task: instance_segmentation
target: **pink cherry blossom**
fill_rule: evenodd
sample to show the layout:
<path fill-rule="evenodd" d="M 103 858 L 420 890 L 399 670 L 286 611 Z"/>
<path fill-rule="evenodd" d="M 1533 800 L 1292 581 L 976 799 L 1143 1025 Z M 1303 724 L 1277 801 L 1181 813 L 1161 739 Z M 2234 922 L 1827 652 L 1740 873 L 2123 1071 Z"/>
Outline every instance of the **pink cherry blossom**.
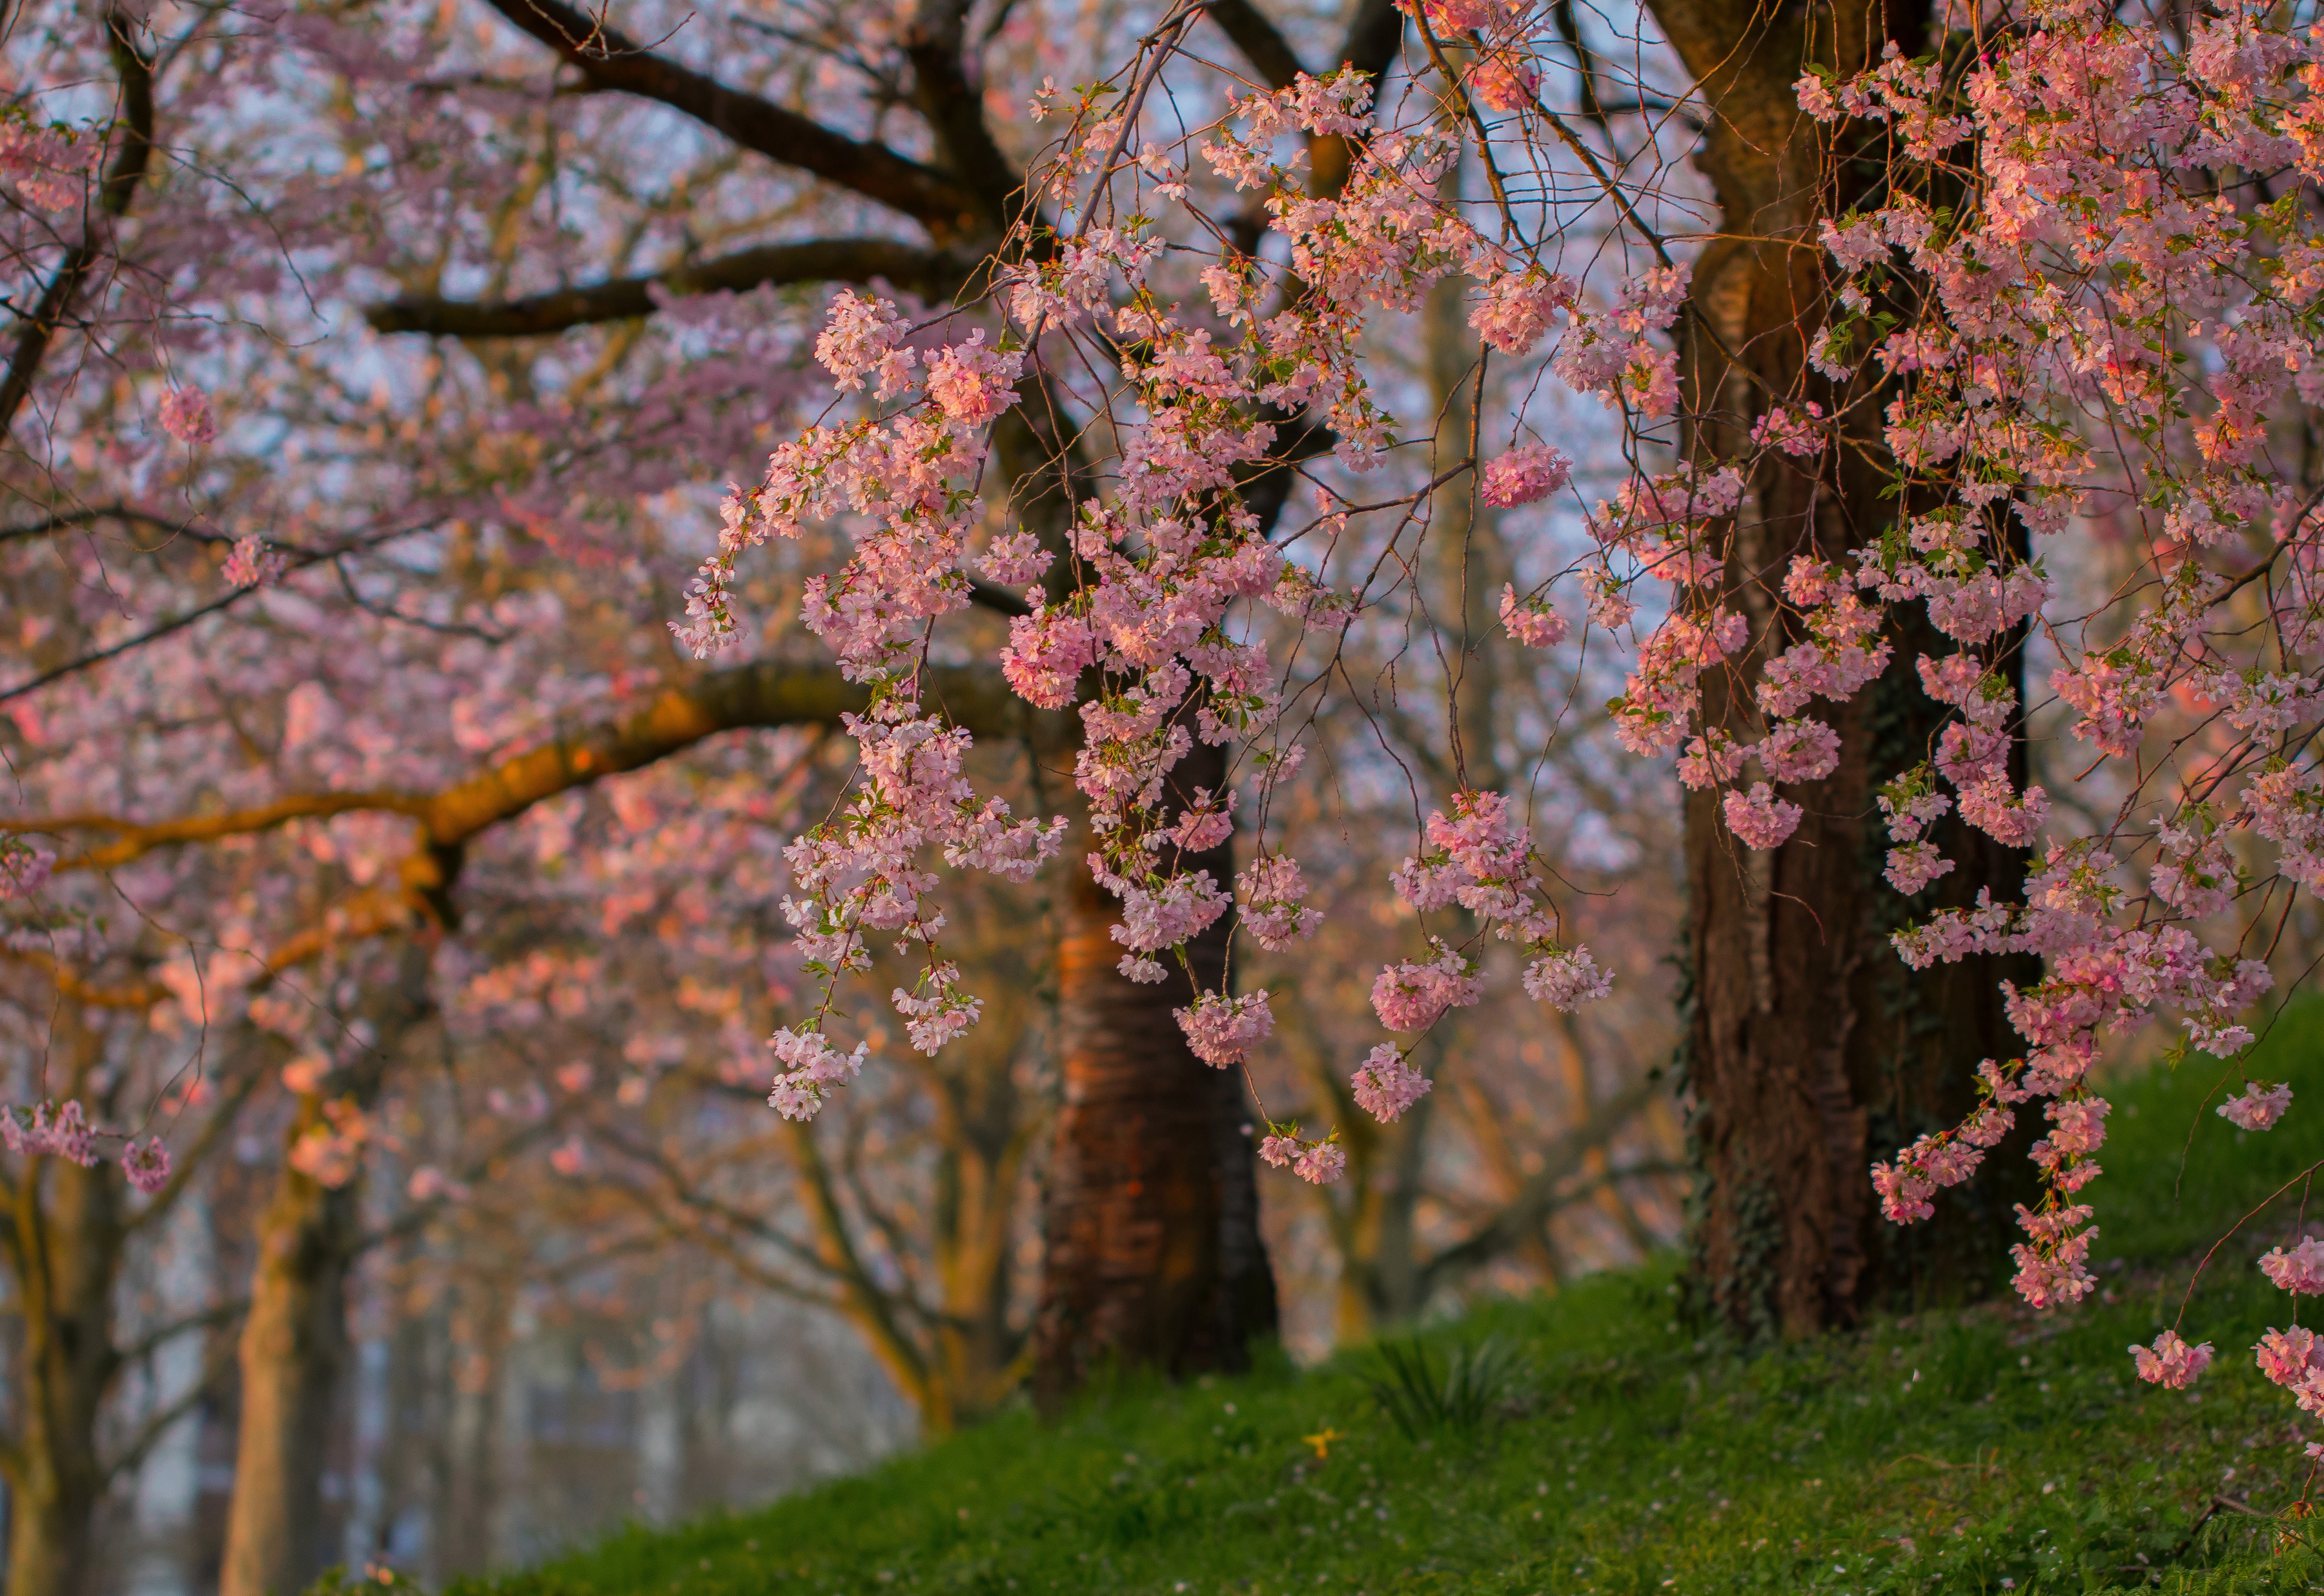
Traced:
<path fill-rule="evenodd" d="M 1347 1161 L 1345 1149 L 1336 1142 L 1326 1142 L 1306 1147 L 1293 1161 L 1294 1172 L 1302 1179 L 1317 1186 L 1334 1184 L 1344 1171 Z"/>
<path fill-rule="evenodd" d="M 1196 1057 L 1219 1069 L 1243 1060 L 1250 1050 L 1273 1032 L 1274 1022 L 1265 990 L 1234 997 L 1204 992 L 1192 1006 L 1173 1011 Z"/>
<path fill-rule="evenodd" d="M 1584 1003 L 1603 999 L 1611 990 L 1613 973 L 1599 967 L 1586 947 L 1554 952 L 1533 961 L 1523 973 L 1522 983 L 1528 995 L 1546 1003 L 1561 1013 L 1572 1013 Z"/>
<path fill-rule="evenodd" d="M 1722 812 L 1729 830 L 1748 848 L 1757 849 L 1772 848 L 1785 841 L 1797 828 L 1803 812 L 1800 806 L 1776 799 L 1767 782 L 1755 783 L 1748 793 L 1729 791 L 1722 800 Z"/>
<path fill-rule="evenodd" d="M 2138 1379 L 2171 1390 L 2183 1390 L 2192 1385 L 2212 1362 L 2213 1349 L 2209 1343 L 2190 1346 L 2175 1330 L 2166 1329 L 2157 1335 L 2151 1347 L 2131 1346 Z"/>
<path fill-rule="evenodd" d="M 287 566 L 286 557 L 280 552 L 270 548 L 259 535 L 245 535 L 235 543 L 222 573 L 230 585 L 244 588 L 270 585 L 280 580 Z"/>
<path fill-rule="evenodd" d="M 207 394 L 199 389 L 182 385 L 165 393 L 158 405 L 161 427 L 171 437 L 190 447 L 199 447 L 216 440 L 217 427 Z"/>
<path fill-rule="evenodd" d="M 2257 1261 L 2261 1271 L 2281 1289 L 2298 1295 L 2324 1295 L 2324 1243 L 2313 1237 L 2304 1237 L 2288 1252 L 2281 1247 L 2273 1249 Z"/>
<path fill-rule="evenodd" d="M 1499 607 L 1499 617 L 1512 639 L 1528 647 L 1551 647 L 1563 641 L 1570 630 L 1564 618 L 1545 599 L 1531 597 L 1520 598 L 1512 585 L 1505 585 Z"/>
<path fill-rule="evenodd" d="M 1489 109 L 1504 113 L 1517 112 L 1532 105 L 1538 89 L 1539 74 L 1532 68 L 1497 53 L 1482 58 L 1471 71 L 1468 87 L 1475 100 Z"/>
<path fill-rule="evenodd" d="M 1351 1089 L 1359 1106 L 1383 1123 L 1392 1123 L 1432 1089 L 1432 1081 L 1410 1066 L 1405 1054 L 1391 1043 L 1376 1045 L 1351 1078 Z"/>
<path fill-rule="evenodd" d="M 1388 968 L 1376 979 L 1371 991 L 1371 1003 L 1382 1023 L 1393 1032 L 1412 1032 L 1426 1030 L 1450 1008 L 1472 1004 L 1481 995 L 1483 984 L 1466 958 L 1440 945 L 1437 958 L 1425 963 L 1406 961 Z"/>
<path fill-rule="evenodd" d="M 2288 1083 L 2271 1086 L 2255 1082 L 2248 1085 L 2244 1093 L 2228 1098 L 2216 1110 L 2218 1114 L 2245 1131 L 2264 1131 L 2269 1129 L 2282 1116 L 2292 1096 L 2292 1089 Z"/>
<path fill-rule="evenodd" d="M 1563 452 L 1545 445 L 1526 445 L 1512 450 L 1485 464 L 1480 495 L 1487 504 L 1500 508 L 1511 508 L 1541 500 L 1566 483 L 1571 479 L 1572 462 Z"/>

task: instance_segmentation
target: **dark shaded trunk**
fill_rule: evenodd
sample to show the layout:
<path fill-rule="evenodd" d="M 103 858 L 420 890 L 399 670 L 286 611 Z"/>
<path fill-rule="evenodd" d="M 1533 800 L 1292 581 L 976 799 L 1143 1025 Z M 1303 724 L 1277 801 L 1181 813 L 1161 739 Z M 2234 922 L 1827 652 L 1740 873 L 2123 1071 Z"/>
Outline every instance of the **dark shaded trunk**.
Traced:
<path fill-rule="evenodd" d="M 1950 649 L 1915 613 L 1892 623 L 1893 661 L 1885 676 L 1846 703 L 1812 706 L 1840 733 L 1840 765 L 1831 777 L 1785 793 L 1807 812 L 1792 839 L 1771 851 L 1747 850 L 1720 822 L 1717 792 L 1691 793 L 1685 817 L 1689 912 L 1683 1067 L 1700 1176 L 1692 1222 L 1697 1302 L 1740 1333 L 1798 1335 L 1851 1321 L 1867 1307 L 1977 1295 L 1989 1285 L 2006 1237 L 2013 1148 L 1999 1149 L 1978 1193 L 1950 1192 L 1936 1221 L 1904 1233 L 1881 1220 L 1868 1167 L 1917 1134 L 1954 1123 L 1973 1103 L 1973 1067 L 2012 1048 L 1997 983 L 2024 961 L 1979 959 L 1913 976 L 1888 945 L 1887 932 L 1933 908 L 2018 893 L 2024 858 L 1950 817 L 1931 834 L 1958 867 L 1909 903 L 1881 877 L 1888 837 L 1874 799 L 1884 782 L 1929 758 L 1949 711 L 1921 692 L 1914 656 Z M 1699 256 L 1681 345 L 1684 453 L 1698 460 L 1736 456 L 1772 396 L 1814 399 L 1849 419 L 1850 446 L 1807 465 L 1779 455 L 1750 485 L 1728 549 L 1723 594 L 1765 642 L 1703 680 L 1705 721 L 1753 740 L 1767 721 L 1751 697 L 1764 659 L 1797 641 L 1772 603 L 1795 554 L 1831 561 L 1876 539 L 1899 512 L 1878 431 L 1886 393 L 1833 390 L 1804 369 L 1807 342 L 1825 317 L 1816 223 L 1871 197 L 1877 163 L 1829 158 L 1823 130 L 1799 114 L 1792 84 L 1812 60 L 1850 74 L 1877 60 L 1886 39 L 1921 50 L 1927 8 L 1913 0 L 1774 13 L 1730 0 L 1656 0 L 1655 14 L 1716 112 L 1698 157 L 1722 209 L 1716 241 Z"/>
<path fill-rule="evenodd" d="M 1082 868 L 1068 872 L 1058 950 L 1061 1103 L 1045 1203 L 1047 1245 L 1034 1380 L 1037 1399 L 1051 1408 L 1103 1367 L 1158 1368 L 1172 1375 L 1246 1367 L 1250 1341 L 1274 1334 L 1277 1321 L 1274 1282 L 1259 1230 L 1254 1167 L 1257 1127 L 1240 1070 L 1212 1069 L 1191 1053 L 1171 1012 L 1192 1000 L 1185 976 L 1142 986 L 1116 973 L 1124 949 L 1110 936 L 1119 906 Z M 1187 950 L 1196 981 L 1214 988 L 1223 970 L 1231 914 L 1192 942 Z M 1196 786 L 1222 786 L 1223 755 L 1199 743 L 1174 773 L 1174 798 Z M 1231 880 L 1231 842 L 1189 862 L 1225 885 Z M 1086 828 L 1080 828 L 1065 856 L 1077 863 L 1089 850 Z"/>

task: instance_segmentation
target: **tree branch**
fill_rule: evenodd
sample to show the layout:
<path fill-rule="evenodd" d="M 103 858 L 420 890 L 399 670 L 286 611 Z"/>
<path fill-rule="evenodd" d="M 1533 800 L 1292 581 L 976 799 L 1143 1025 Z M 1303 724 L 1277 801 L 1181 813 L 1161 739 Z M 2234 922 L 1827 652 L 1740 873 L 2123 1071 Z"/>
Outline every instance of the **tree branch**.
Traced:
<path fill-rule="evenodd" d="M 118 1454 L 100 1465 L 102 1475 L 109 1480 L 137 1467 L 147 1454 L 174 1425 L 208 1399 L 224 1377 L 235 1348 L 230 1339 L 217 1344 L 205 1362 L 201 1377 L 179 1399 L 150 1417 L 126 1446 Z"/>
<path fill-rule="evenodd" d="M 218 1305 L 158 1327 L 121 1351 L 118 1355 L 123 1364 L 136 1362 L 179 1335 L 198 1329 L 215 1328 L 241 1316 L 249 1307 L 249 1298 L 242 1298 Z"/>
<path fill-rule="evenodd" d="M 751 290 L 764 285 L 821 282 L 866 283 L 881 279 L 931 302 L 950 300 L 973 273 L 973 265 L 939 252 L 879 238 L 836 238 L 755 247 L 660 271 L 501 301 L 465 301 L 411 295 L 365 308 L 365 319 L 375 332 L 473 338 L 538 336 L 583 326 L 647 317 L 655 312 L 657 287 L 673 297 Z"/>
<path fill-rule="evenodd" d="M 875 200 L 922 223 L 941 239 L 975 229 L 980 206 L 948 174 L 908 158 L 881 143 L 858 142 L 754 94 L 737 89 L 650 51 L 561 0 L 489 0 L 504 19 L 553 50 L 591 91 L 624 93 L 664 104 L 701 122 L 746 149 Z"/>
<path fill-rule="evenodd" d="M 969 81 L 965 66 L 964 40 L 967 0 L 924 0 L 900 42 L 912 69 L 915 105 L 936 138 L 944 158 L 978 199 L 986 230 L 997 237 L 1015 223 L 1024 199 L 1025 183 L 1019 169 L 999 147 L 986 122 L 983 94 Z"/>
<path fill-rule="evenodd" d="M 1216 23 L 1250 62 L 1268 88 L 1278 91 L 1290 87 L 1304 69 L 1292 49 L 1274 24 L 1248 0 L 1210 0 L 1207 9 Z"/>
<path fill-rule="evenodd" d="M 1567 1197 L 1557 1188 L 1580 1168 L 1586 1153 L 1615 1134 L 1634 1117 L 1657 1089 L 1652 1082 L 1641 1081 L 1598 1108 L 1591 1116 L 1543 1150 L 1543 1167 L 1489 1220 L 1465 1238 L 1438 1252 L 1421 1267 L 1422 1284 L 1416 1300 L 1426 1301 L 1443 1277 L 1479 1266 L 1523 1243 L 1536 1234 L 1542 1223 Z M 1616 1171 L 1607 1179 L 1625 1178 L 1631 1171 Z"/>
<path fill-rule="evenodd" d="M 226 543 L 234 541 L 219 533 L 197 531 L 190 521 L 167 517 L 124 504 L 113 504 L 58 512 L 23 526 L 0 527 L 0 543 L 22 541 L 48 537 L 111 520 L 147 527 L 165 535 L 165 540 L 184 537 L 201 543 Z"/>
<path fill-rule="evenodd" d="M 58 863 L 60 870 L 115 867 L 161 848 L 272 830 L 295 820 L 362 812 L 402 813 L 418 821 L 425 847 L 439 853 L 456 850 L 479 832 L 564 791 L 657 762 L 726 730 L 833 722 L 866 703 L 864 690 L 845 681 L 835 667 L 764 660 L 703 675 L 664 690 L 640 711 L 558 738 L 431 794 L 378 791 L 294 794 L 253 809 L 143 824 L 114 817 L 82 814 L 0 821 L 0 833 L 33 834 L 106 830 L 117 839 Z M 930 667 L 923 678 L 929 697 L 973 733 L 989 738 L 1018 735 L 1042 718 L 1016 698 L 996 672 L 965 667 Z"/>
<path fill-rule="evenodd" d="M 122 140 L 99 189 L 100 207 L 108 219 L 124 216 L 150 162 L 153 121 L 152 63 L 138 52 L 131 38 L 135 23 L 124 10 L 108 10 L 104 23 L 110 51 L 119 75 Z M 100 253 L 98 239 L 105 224 L 96 222 L 86 230 L 81 242 L 69 248 L 30 317 L 23 324 L 0 384 L 0 436 L 5 436 L 27 398 L 55 333 L 70 310 Z"/>

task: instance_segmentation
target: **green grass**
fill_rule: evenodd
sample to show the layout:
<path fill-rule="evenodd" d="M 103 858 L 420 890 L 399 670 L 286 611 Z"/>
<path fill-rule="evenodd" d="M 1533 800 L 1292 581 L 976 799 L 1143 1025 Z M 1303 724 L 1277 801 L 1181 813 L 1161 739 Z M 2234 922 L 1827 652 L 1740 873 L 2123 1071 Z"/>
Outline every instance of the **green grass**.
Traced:
<path fill-rule="evenodd" d="M 2186 1326 L 2218 1344 L 2220 1362 L 2193 1394 L 2136 1384 L 2124 1349 L 2169 1322 L 2195 1252 L 2324 1150 L 2324 1004 L 2293 1011 L 2264 1043 L 2254 1072 L 2293 1079 L 2299 1096 L 2275 1133 L 2244 1136 L 2200 1105 L 2221 1070 L 2203 1059 L 2120 1086 L 2106 1161 L 2118 1172 L 2089 1188 L 2101 1211 L 2104 1293 L 2075 1310 L 2038 1316 L 2006 1306 L 1927 1314 L 1748 1358 L 1692 1338 L 1675 1322 L 1669 1268 L 1593 1280 L 1554 1298 L 1492 1306 L 1423 1337 L 1438 1376 L 1452 1350 L 1496 1338 L 1530 1364 L 1484 1423 L 1403 1431 L 1367 1389 L 1387 1371 L 1377 1351 L 1344 1353 L 1318 1369 L 1116 1390 L 1048 1426 L 1022 1413 L 766 1509 L 659 1533 L 635 1529 L 536 1571 L 456 1586 L 459 1596 L 762 1596 L 766 1593 L 1326 1592 L 1965 1592 L 2153 1589 L 2181 1592 L 2324 1591 L 2324 1562 L 2271 1518 L 2301 1491 L 2297 1412 L 2252 1369 L 2247 1347 L 2288 1306 L 2249 1265 L 2292 1213 L 2295 1197 L 2223 1248 Z"/>

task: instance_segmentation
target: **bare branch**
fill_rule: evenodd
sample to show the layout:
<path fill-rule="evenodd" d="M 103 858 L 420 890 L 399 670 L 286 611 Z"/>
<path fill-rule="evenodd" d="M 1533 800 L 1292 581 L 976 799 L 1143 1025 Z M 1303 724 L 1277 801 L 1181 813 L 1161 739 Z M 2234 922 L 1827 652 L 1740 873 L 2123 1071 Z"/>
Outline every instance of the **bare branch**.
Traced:
<path fill-rule="evenodd" d="M 135 1363 L 177 1336 L 197 1330 L 214 1328 L 230 1323 L 245 1313 L 249 1306 L 248 1298 L 243 1298 L 216 1305 L 200 1312 L 171 1321 L 154 1329 L 120 1351 L 118 1356 L 123 1363 Z"/>
<path fill-rule="evenodd" d="M 973 265 L 946 254 L 882 238 L 835 238 L 752 248 L 664 271 L 502 301 L 470 302 L 424 296 L 407 297 L 366 307 L 365 319 L 376 332 L 477 339 L 543 335 L 578 326 L 650 316 L 658 308 L 656 289 L 673 296 L 748 291 L 764 285 L 821 282 L 868 283 L 881 279 L 930 301 L 948 301 L 972 275 Z"/>
<path fill-rule="evenodd" d="M 1423 1285 L 1417 1300 L 1425 1301 L 1442 1278 L 1475 1268 L 1537 1235 L 1543 1221 L 1576 1194 L 1560 1189 L 1582 1166 L 1586 1152 L 1606 1142 L 1630 1122 L 1658 1088 L 1651 1082 L 1640 1082 L 1598 1107 L 1591 1116 L 1544 1149 L 1541 1168 L 1489 1220 L 1462 1240 L 1436 1252 L 1423 1267 Z M 1610 1171 L 1604 1179 L 1627 1179 L 1633 1171 Z"/>

